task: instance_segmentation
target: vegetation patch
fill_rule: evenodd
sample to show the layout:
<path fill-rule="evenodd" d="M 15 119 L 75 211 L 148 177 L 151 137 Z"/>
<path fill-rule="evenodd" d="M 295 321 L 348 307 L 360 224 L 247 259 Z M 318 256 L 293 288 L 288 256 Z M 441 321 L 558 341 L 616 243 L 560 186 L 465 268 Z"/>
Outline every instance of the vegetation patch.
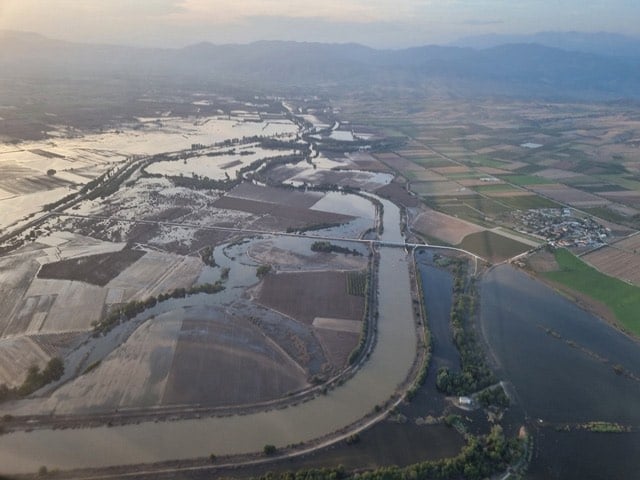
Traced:
<path fill-rule="evenodd" d="M 427 480 L 459 479 L 478 480 L 491 477 L 496 474 L 502 472 L 522 458 L 524 450 L 522 442 L 517 439 L 506 439 L 501 426 L 494 426 L 488 435 L 479 436 L 467 435 L 467 443 L 458 455 L 452 458 L 426 461 L 404 467 L 392 466 L 356 473 L 347 472 L 343 466 L 327 468 L 304 470 L 293 472 L 268 473 L 255 478 L 258 480 L 279 480 L 302 479 L 325 480 L 355 479 L 362 480 L 404 480 L 408 479 Z"/>
<path fill-rule="evenodd" d="M 48 384 L 61 378 L 64 373 L 64 364 L 60 358 L 54 356 L 47 364 L 42 371 L 38 366 L 34 365 L 29 368 L 26 378 L 20 387 L 10 388 L 4 384 L 0 385 L 0 402 L 12 399 L 25 397 L 38 390 Z"/>
<path fill-rule="evenodd" d="M 347 273 L 347 294 L 352 295 L 364 297 L 367 291 L 367 284 L 368 276 L 367 272 L 360 272 L 352 271 Z"/>
<path fill-rule="evenodd" d="M 594 422 L 589 422 L 580 426 L 585 430 L 597 433 L 625 433 L 630 431 L 630 428 L 623 425 L 617 423 L 598 421 L 592 421 Z"/>
<path fill-rule="evenodd" d="M 556 260 L 561 270 L 555 272 L 545 272 L 545 276 L 554 281 L 585 294 L 603 303 L 613 311 L 618 321 L 628 330 L 637 336 L 640 336 L 640 319 L 638 315 L 640 308 L 640 288 L 606 275 L 587 265 L 566 249 L 560 249 L 555 252 Z"/>
<path fill-rule="evenodd" d="M 465 396 L 478 391 L 496 383 L 496 379 L 484 358 L 483 350 L 476 337 L 470 325 L 472 317 L 475 313 L 477 301 L 477 293 L 473 280 L 467 285 L 465 281 L 466 275 L 465 262 L 458 262 L 455 267 L 455 277 L 453 289 L 453 300 L 450 318 L 453 334 L 453 340 L 460 354 L 461 372 L 453 372 L 445 367 L 440 368 L 437 374 L 436 381 L 437 388 L 448 395 Z M 487 396 L 488 404 L 492 402 L 494 396 Z"/>
<path fill-rule="evenodd" d="M 357 250 L 339 246 L 332 243 L 328 241 L 315 241 L 311 246 L 311 250 L 315 252 L 330 253 L 338 253 L 357 256 L 362 256 L 362 254 Z"/>

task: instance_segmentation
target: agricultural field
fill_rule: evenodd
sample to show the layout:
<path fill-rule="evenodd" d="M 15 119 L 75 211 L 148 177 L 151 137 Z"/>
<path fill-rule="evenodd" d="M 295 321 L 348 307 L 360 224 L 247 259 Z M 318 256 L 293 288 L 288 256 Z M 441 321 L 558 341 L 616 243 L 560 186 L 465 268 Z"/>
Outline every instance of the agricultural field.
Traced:
<path fill-rule="evenodd" d="M 497 263 L 530 250 L 531 246 L 509 237 L 492 231 L 486 230 L 468 235 L 457 245 L 461 248 L 472 252 L 484 258 L 492 263 Z"/>
<path fill-rule="evenodd" d="M 529 185 L 532 190 L 559 203 L 566 204 L 579 208 L 585 208 L 602 206 L 607 205 L 609 201 L 595 195 L 561 184 L 552 184 L 548 185 Z"/>
<path fill-rule="evenodd" d="M 424 207 L 412 223 L 412 229 L 418 233 L 431 238 L 435 238 L 452 245 L 458 245 L 468 235 L 483 231 L 484 228 L 472 223 Z"/>
<path fill-rule="evenodd" d="M 603 273 L 612 277 L 626 281 L 634 284 L 640 287 L 640 237 L 637 235 L 612 243 L 607 246 L 581 257 L 584 261 Z"/>
<path fill-rule="evenodd" d="M 301 207 L 292 206 L 276 203 L 270 203 L 234 197 L 230 195 L 222 197 L 214 203 L 215 208 L 222 210 L 229 210 L 240 211 L 263 217 L 259 223 L 262 228 L 277 230 L 302 229 L 319 225 L 333 225 L 347 223 L 355 218 L 349 216 L 319 211 Z"/>
<path fill-rule="evenodd" d="M 470 189 L 452 181 L 436 181 L 434 182 L 412 182 L 410 187 L 412 192 L 420 196 L 450 196 L 454 195 L 459 196 L 471 196 L 476 195 L 474 191 Z"/>
<path fill-rule="evenodd" d="M 266 277 L 260 291 L 258 299 L 261 304 L 308 324 L 312 324 L 316 317 L 334 318 L 339 319 L 361 321 L 364 313 L 364 299 L 358 295 L 352 295 L 348 293 L 348 274 L 344 272 L 307 272 L 303 273 L 287 273 L 271 274 Z M 332 302 L 326 302 L 329 297 Z"/>
<path fill-rule="evenodd" d="M 221 312 L 204 320 L 190 312 L 182 324 L 162 400 L 164 404 L 204 403 L 214 406 L 242 405 L 275 399 L 307 386 L 307 371 L 288 356 L 273 342 L 268 339 L 249 319 L 232 317 Z M 201 311 L 201 317 L 206 315 Z"/>
<path fill-rule="evenodd" d="M 404 185 L 397 181 L 395 181 L 387 185 L 376 190 L 375 193 L 385 198 L 386 198 L 399 205 L 403 205 L 407 207 L 417 207 L 421 205 L 421 203 L 418 197 L 408 192 Z"/>
<path fill-rule="evenodd" d="M 258 301 L 267 307 L 312 327 L 314 334 L 320 341 L 324 354 L 334 369 L 345 365 L 350 353 L 354 350 L 359 341 L 364 312 L 364 294 L 365 276 L 361 271 L 341 272 L 322 272 L 288 273 L 270 274 L 266 276 L 259 290 Z"/>
<path fill-rule="evenodd" d="M 145 252 L 140 250 L 131 250 L 127 249 L 116 252 L 73 258 L 45 264 L 41 267 L 37 278 L 82 281 L 95 285 L 104 286 L 107 284 L 125 269 L 144 256 Z"/>
<path fill-rule="evenodd" d="M 602 303 L 612 310 L 617 320 L 622 327 L 636 335 L 640 335 L 640 320 L 637 314 L 640 309 L 640 287 L 634 286 L 600 272 L 594 268 L 586 264 L 567 250 L 562 249 L 555 252 L 556 260 L 559 266 L 559 271 L 544 273 L 545 277 L 559 284 L 582 293 Z"/>
<path fill-rule="evenodd" d="M 368 153 L 364 152 L 354 152 L 346 155 L 350 162 L 352 167 L 362 171 L 366 171 L 387 173 L 391 171 L 389 168 L 378 160 L 372 155 Z"/>

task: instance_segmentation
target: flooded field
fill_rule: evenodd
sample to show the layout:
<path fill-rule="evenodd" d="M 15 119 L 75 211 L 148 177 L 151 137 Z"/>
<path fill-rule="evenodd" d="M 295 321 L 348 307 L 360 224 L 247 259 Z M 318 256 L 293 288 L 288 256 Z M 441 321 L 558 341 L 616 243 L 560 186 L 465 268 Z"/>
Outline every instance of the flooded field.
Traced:
<path fill-rule="evenodd" d="M 17 146 L 12 144 L 0 144 L 0 231 L 30 214 L 36 212 L 44 205 L 55 201 L 77 190 L 79 185 L 83 185 L 133 156 L 148 155 L 189 150 L 195 145 L 210 145 L 227 140 L 258 136 L 295 136 L 299 126 L 285 119 L 258 121 L 245 121 L 242 116 L 213 117 L 168 117 L 146 118 L 138 123 L 132 123 L 110 131 L 83 134 L 76 130 L 51 132 L 52 138 L 46 141 L 24 142 Z M 215 158 L 215 162 L 204 162 L 201 157 L 191 159 L 186 167 L 182 162 L 170 162 L 153 167 L 160 173 L 211 174 L 213 178 L 235 174 L 234 166 L 224 167 L 241 158 L 241 166 L 259 157 L 279 155 L 284 153 L 256 148 L 244 151 L 254 153 Z"/>
<path fill-rule="evenodd" d="M 637 430 L 640 425 L 640 411 L 636 407 L 640 401 L 640 362 L 638 342 L 624 335 L 520 271 L 505 265 L 493 269 L 483 277 L 481 288 L 481 325 L 501 377 L 511 384 L 516 404 L 536 433 L 536 449 L 530 470 L 530 477 L 537 479 L 632 478 L 640 467 Z M 597 433 L 581 430 L 579 426 L 592 421 L 612 422 L 630 429 L 636 433 Z"/>
<path fill-rule="evenodd" d="M 215 156 L 210 155 L 194 156 L 183 161 L 177 160 L 156 162 L 146 168 L 147 173 L 160 175 L 175 176 L 205 177 L 216 180 L 222 180 L 226 178 L 235 178 L 237 173 L 244 167 L 257 160 L 284 155 L 292 153 L 292 151 L 272 150 L 262 148 L 257 144 L 250 144 L 243 147 L 236 152 L 223 154 L 225 148 L 220 148 Z"/>
<path fill-rule="evenodd" d="M 402 249 L 382 248 L 380 264 L 380 304 L 377 346 L 357 375 L 338 388 L 305 403 L 285 409 L 234 417 L 215 418 L 74 430 L 45 430 L 7 434 L 0 437 L 0 463 L 7 472 L 34 471 L 42 464 L 67 468 L 148 462 L 178 458 L 189 458 L 208 455 L 259 451 L 267 442 L 279 446 L 320 437 L 355 421 L 386 400 L 406 377 L 416 353 L 416 339 L 405 253 Z M 385 240 L 396 241 L 402 238 L 399 228 L 399 209 L 385 200 Z M 110 453 L 108 459 L 102 454 L 107 447 Z"/>

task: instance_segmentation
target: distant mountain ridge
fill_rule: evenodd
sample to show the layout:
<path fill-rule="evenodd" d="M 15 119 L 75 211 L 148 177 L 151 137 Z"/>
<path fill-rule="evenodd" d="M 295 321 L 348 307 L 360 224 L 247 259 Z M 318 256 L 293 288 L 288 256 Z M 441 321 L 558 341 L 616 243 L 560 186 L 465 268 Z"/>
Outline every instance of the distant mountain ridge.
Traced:
<path fill-rule="evenodd" d="M 148 82 L 160 79 L 165 82 L 208 82 L 280 90 L 293 88 L 311 91 L 318 88 L 345 88 L 366 91 L 377 87 L 412 88 L 419 92 L 435 86 L 453 95 L 496 95 L 553 98 L 615 99 L 640 98 L 640 56 L 616 55 L 570 50 L 528 42 L 500 44 L 482 48 L 483 42 L 475 41 L 473 46 L 425 46 L 396 50 L 379 50 L 356 44 L 334 44 L 276 41 L 264 41 L 247 44 L 214 45 L 205 42 L 178 49 L 137 48 L 120 46 L 83 44 L 53 40 L 38 35 L 15 32 L 0 32 L 0 77 L 52 79 L 77 78 L 109 78 L 114 76 Z M 618 36 L 612 36 L 611 44 L 624 41 Z M 484 42 L 489 45 L 498 39 L 486 37 Z M 576 37 L 572 34 L 566 34 L 565 39 Z"/>
<path fill-rule="evenodd" d="M 627 57 L 633 57 L 640 58 L 640 38 L 604 32 L 587 33 L 583 32 L 541 32 L 533 34 L 511 35 L 504 35 L 490 34 L 466 37 L 450 44 L 450 46 L 465 47 L 477 49 L 486 49 L 508 44 L 538 44 L 544 46 L 561 49 L 567 51 L 589 53 L 606 56 Z"/>

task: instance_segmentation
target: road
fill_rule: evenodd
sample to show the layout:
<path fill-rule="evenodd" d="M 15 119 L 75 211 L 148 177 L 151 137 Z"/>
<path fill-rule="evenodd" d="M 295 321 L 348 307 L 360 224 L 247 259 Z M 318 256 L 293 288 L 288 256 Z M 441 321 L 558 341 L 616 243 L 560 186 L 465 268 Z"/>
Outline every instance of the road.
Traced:
<path fill-rule="evenodd" d="M 486 262 L 484 258 L 466 250 L 455 247 L 432 245 L 424 243 L 419 243 L 397 242 L 385 240 L 342 237 L 322 235 L 308 235 L 304 233 L 274 231 L 251 229 L 238 227 L 206 226 L 181 222 L 176 222 L 153 220 L 136 219 L 134 220 L 115 216 L 87 215 L 59 212 L 51 212 L 51 216 L 79 218 L 100 221 L 112 221 L 137 224 L 144 224 L 195 229 L 200 230 L 224 231 L 248 235 L 258 235 L 281 236 L 309 239 L 341 242 L 342 241 L 353 242 L 374 246 L 404 248 L 408 250 L 418 248 L 426 247 L 443 250 L 460 252 L 469 256 L 477 261 L 480 260 Z"/>

